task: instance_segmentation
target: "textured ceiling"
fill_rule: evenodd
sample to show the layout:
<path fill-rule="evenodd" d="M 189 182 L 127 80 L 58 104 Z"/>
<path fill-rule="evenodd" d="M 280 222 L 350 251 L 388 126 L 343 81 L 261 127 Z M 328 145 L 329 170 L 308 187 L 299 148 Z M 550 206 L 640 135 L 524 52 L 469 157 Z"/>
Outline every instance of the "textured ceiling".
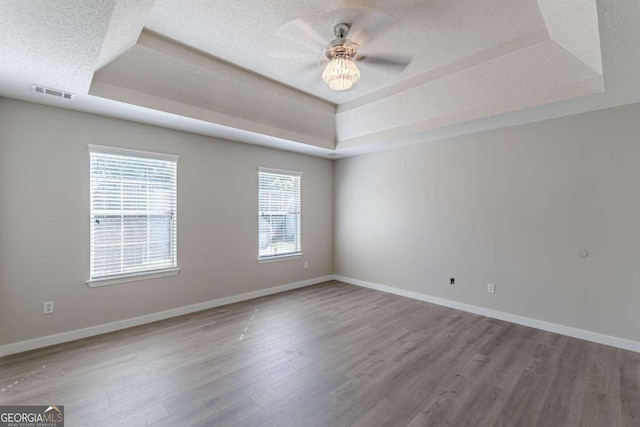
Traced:
<path fill-rule="evenodd" d="M 382 88 L 461 59 L 544 27 L 545 23 L 536 0 L 437 0 L 381 1 L 344 1 L 290 0 L 270 2 L 250 2 L 233 0 L 203 1 L 163 0 L 157 2 L 146 23 L 146 27 L 158 33 L 217 57 L 338 104 L 369 94 Z M 381 72 L 367 65 L 361 65 L 362 79 L 349 91 L 335 93 L 319 79 L 323 68 L 313 63 L 322 46 L 305 50 L 280 30 L 289 20 L 302 19 L 323 36 L 327 43 L 334 38 L 331 28 L 339 22 L 355 22 L 370 7 L 395 17 L 394 23 L 384 34 L 361 47 L 359 52 L 366 54 L 397 52 L 415 55 L 412 62 L 401 74 Z"/>
<path fill-rule="evenodd" d="M 116 1 L 89 2 L 82 0 L 31 0 L 27 1 L 0 1 L 0 16 L 2 20 L 0 27 L 0 76 L 14 82 L 18 81 L 29 87 L 31 82 L 75 93 L 84 93 L 88 91 L 109 26 Z"/>
<path fill-rule="evenodd" d="M 334 149 L 335 129 L 335 106 L 325 101 L 311 97 L 296 90 L 265 79 L 257 75 L 184 48 L 147 32 L 143 32 L 136 45 L 120 56 L 95 74 L 90 94 L 194 118 L 274 136 L 285 136 L 290 139 L 328 149 Z"/>
<path fill-rule="evenodd" d="M 104 0 L 93 2 L 77 0 L 0 0 L 0 95 L 253 143 L 325 156 L 335 148 L 340 155 L 359 154 L 373 150 L 610 107 L 640 101 L 640 3 L 636 0 L 515 0 L 477 0 L 337 1 L 283 0 L 271 2 L 185 0 Z M 350 92 L 331 92 L 320 80 L 321 67 L 313 64 L 318 48 L 306 49 L 281 29 L 288 21 L 303 19 L 329 42 L 333 25 L 340 21 L 354 21 L 371 8 L 395 16 L 395 23 L 382 36 L 362 46 L 361 53 L 401 52 L 414 55 L 413 62 L 400 74 L 385 74 L 362 64 L 362 79 Z M 72 92 L 77 96 L 70 102 L 30 92 L 32 83 Z"/>
<path fill-rule="evenodd" d="M 342 111 L 338 115 L 338 149 L 368 143 L 383 135 L 387 137 L 434 129 L 571 98 L 600 92 L 604 89 L 602 76 L 552 41 L 538 43 L 497 58 L 440 78 L 406 91 L 354 108 Z"/>

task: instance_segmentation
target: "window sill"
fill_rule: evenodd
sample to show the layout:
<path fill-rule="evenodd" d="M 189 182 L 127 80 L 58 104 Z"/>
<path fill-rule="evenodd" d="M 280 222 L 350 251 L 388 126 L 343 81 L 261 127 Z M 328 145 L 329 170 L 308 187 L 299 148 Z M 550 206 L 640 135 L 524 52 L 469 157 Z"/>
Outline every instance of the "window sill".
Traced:
<path fill-rule="evenodd" d="M 158 270 L 154 271 L 131 274 L 121 276 L 96 279 L 90 280 L 86 282 L 89 287 L 97 287 L 117 284 L 136 281 L 139 281 L 177 275 L 180 271 L 179 267 L 170 269 Z"/>
<path fill-rule="evenodd" d="M 298 259 L 302 258 L 303 254 L 304 253 L 293 253 L 295 254 L 290 254 L 278 256 L 273 256 L 261 258 L 258 258 L 257 261 L 260 264 L 276 262 L 289 260 Z"/>

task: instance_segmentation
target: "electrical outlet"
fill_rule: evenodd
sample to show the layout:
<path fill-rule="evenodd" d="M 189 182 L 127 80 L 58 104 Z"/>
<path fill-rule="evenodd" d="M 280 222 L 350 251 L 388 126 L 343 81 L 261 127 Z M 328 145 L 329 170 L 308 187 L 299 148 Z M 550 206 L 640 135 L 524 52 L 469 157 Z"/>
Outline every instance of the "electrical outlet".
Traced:
<path fill-rule="evenodd" d="M 43 313 L 46 314 L 50 314 L 54 312 L 54 302 L 52 301 L 48 301 L 43 303 Z"/>
<path fill-rule="evenodd" d="M 489 283 L 487 287 L 487 292 L 493 294 L 495 293 L 495 285 L 493 283 Z"/>
<path fill-rule="evenodd" d="M 453 278 L 450 278 L 450 283 L 451 285 L 455 285 L 455 278 L 451 277 Z"/>
<path fill-rule="evenodd" d="M 309 265 L 308 261 L 305 261 L 304 264 L 304 268 L 307 269 L 308 269 Z"/>

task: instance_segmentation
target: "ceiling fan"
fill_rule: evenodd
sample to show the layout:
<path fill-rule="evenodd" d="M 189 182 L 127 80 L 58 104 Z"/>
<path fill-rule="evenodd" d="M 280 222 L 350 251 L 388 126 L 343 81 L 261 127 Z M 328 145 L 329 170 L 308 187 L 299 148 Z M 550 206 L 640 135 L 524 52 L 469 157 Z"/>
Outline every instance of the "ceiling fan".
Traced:
<path fill-rule="evenodd" d="M 369 65 L 397 72 L 404 71 L 414 56 L 400 53 L 372 55 L 361 54 L 357 51 L 364 45 L 382 34 L 393 23 L 393 18 L 382 12 L 375 10 L 369 10 L 352 23 L 348 22 L 341 22 L 335 25 L 333 29 L 335 39 L 326 44 L 324 37 L 303 20 L 299 19 L 289 22 L 283 26 L 279 34 L 296 45 L 300 45 L 308 49 L 315 49 L 321 45 L 322 49 L 312 66 L 320 65 L 325 67 L 322 73 L 322 79 L 330 88 L 336 91 L 348 90 L 360 79 L 361 73 L 356 63 L 367 66 Z"/>

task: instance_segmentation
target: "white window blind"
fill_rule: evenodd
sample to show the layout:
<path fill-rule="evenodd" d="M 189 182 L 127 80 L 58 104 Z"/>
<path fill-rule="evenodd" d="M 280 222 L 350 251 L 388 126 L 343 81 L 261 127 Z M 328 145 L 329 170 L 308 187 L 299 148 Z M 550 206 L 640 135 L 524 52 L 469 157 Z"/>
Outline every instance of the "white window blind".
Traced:
<path fill-rule="evenodd" d="M 264 168 L 259 168 L 259 201 L 258 205 L 259 223 L 259 259 L 297 254 L 301 253 L 301 173 Z"/>
<path fill-rule="evenodd" d="M 90 145 L 90 279 L 94 280 L 120 277 L 177 268 L 176 238 L 177 210 L 176 194 L 177 182 L 177 156 L 143 152 Z"/>

